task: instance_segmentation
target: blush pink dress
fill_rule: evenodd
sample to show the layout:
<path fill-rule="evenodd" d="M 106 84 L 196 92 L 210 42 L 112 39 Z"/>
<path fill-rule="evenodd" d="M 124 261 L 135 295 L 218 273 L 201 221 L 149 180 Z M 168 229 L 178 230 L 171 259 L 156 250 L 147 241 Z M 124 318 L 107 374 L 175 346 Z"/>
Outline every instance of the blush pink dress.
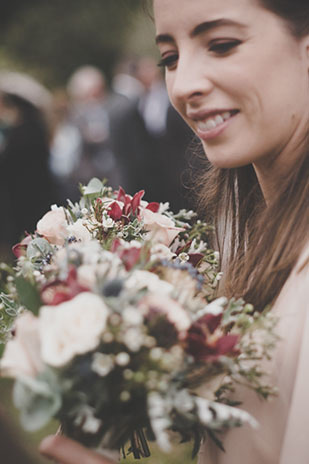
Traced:
<path fill-rule="evenodd" d="M 243 400 L 242 407 L 253 415 L 259 423 L 259 427 L 256 431 L 249 426 L 232 429 L 223 436 L 223 442 L 226 452 L 221 451 L 208 439 L 201 447 L 198 464 L 309 464 L 309 263 L 309 247 L 307 247 L 283 288 L 272 310 L 280 318 L 276 331 L 281 338 L 277 345 L 273 358 L 267 366 L 271 383 L 279 388 L 278 396 L 266 401 L 259 399 L 255 393 L 247 390 L 237 390 L 237 397 Z"/>

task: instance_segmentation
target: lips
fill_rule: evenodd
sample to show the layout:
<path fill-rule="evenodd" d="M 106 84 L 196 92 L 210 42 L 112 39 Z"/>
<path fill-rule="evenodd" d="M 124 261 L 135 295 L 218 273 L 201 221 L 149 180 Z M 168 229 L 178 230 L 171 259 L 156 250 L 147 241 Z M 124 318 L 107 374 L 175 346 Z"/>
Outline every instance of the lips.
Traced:
<path fill-rule="evenodd" d="M 194 122 L 195 129 L 199 132 L 206 132 L 211 131 L 222 125 L 231 118 L 239 112 L 239 110 L 227 110 L 216 110 L 200 112 L 192 113 L 194 112 L 188 113 L 188 117 Z"/>

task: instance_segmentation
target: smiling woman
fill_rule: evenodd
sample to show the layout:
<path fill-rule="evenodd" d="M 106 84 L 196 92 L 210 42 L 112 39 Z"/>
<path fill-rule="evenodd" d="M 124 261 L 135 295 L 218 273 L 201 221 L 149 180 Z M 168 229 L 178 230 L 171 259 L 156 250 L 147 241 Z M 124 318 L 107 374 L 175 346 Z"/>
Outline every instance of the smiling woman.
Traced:
<path fill-rule="evenodd" d="M 308 405 L 309 378 L 307 366 L 309 347 L 309 144 L 308 136 L 309 114 L 309 0 L 194 0 L 153 0 L 157 36 L 156 40 L 161 54 L 160 64 L 166 68 L 166 81 L 170 98 L 175 107 L 200 140 L 208 160 L 202 186 L 201 204 L 205 214 L 215 221 L 217 229 L 217 242 L 221 249 L 223 277 L 220 292 L 226 296 L 244 297 L 260 311 L 267 305 L 273 305 L 272 312 L 278 316 L 278 334 L 281 339 L 273 358 L 264 368 L 269 371 L 273 383 L 279 387 L 278 395 L 271 403 L 261 402 L 251 393 L 239 387 L 236 398 L 242 398 L 244 408 L 259 421 L 259 430 L 244 428 L 230 430 L 223 438 L 226 454 L 208 442 L 201 446 L 200 464 L 273 464 L 308 463 L 309 447 L 307 432 L 309 428 L 309 412 Z M 47 455 L 57 457 L 57 443 L 46 443 L 43 450 Z M 59 448 L 75 451 L 80 447 L 72 442 L 66 445 L 60 437 Z"/>
<path fill-rule="evenodd" d="M 241 391 L 237 393 L 244 401 L 244 405 L 261 423 L 257 432 L 242 429 L 230 431 L 224 439 L 226 455 L 208 445 L 202 448 L 201 462 L 227 464 L 246 462 L 253 464 L 288 464 L 294 459 L 300 464 L 306 464 L 309 448 L 303 431 L 309 426 L 309 414 L 301 409 L 309 383 L 304 363 L 309 344 L 308 311 L 309 265 L 309 144 L 308 138 L 309 116 L 309 5 L 307 1 L 269 0 L 154 0 L 154 7 L 158 46 L 161 53 L 161 63 L 166 69 L 166 82 L 172 103 L 199 138 L 209 163 L 201 183 L 202 188 L 201 205 L 205 214 L 215 219 L 225 278 L 221 282 L 221 293 L 238 297 L 243 296 L 261 310 L 268 304 L 274 304 L 273 310 L 280 318 L 278 331 L 284 343 L 279 344 L 273 363 L 268 368 L 272 373 L 273 382 L 279 387 L 279 397 L 270 404 L 263 404 Z"/>

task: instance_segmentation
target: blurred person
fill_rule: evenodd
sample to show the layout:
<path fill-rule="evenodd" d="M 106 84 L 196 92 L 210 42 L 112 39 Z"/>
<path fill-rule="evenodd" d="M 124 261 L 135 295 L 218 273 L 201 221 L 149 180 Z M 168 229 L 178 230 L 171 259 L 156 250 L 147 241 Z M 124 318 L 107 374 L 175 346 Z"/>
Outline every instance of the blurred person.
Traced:
<path fill-rule="evenodd" d="M 120 175 L 114 154 L 113 154 L 110 142 L 110 129 L 111 119 L 121 103 L 119 98 L 115 95 L 108 91 L 104 75 L 100 70 L 92 66 L 83 66 L 75 71 L 68 83 L 67 89 L 72 102 L 71 111 L 71 121 L 79 129 L 81 136 L 81 154 L 79 163 L 75 172 L 75 180 L 86 184 L 92 177 L 107 178 L 109 184 L 115 188 L 119 186 Z"/>
<path fill-rule="evenodd" d="M 112 81 L 112 90 L 117 94 L 122 95 L 130 101 L 136 101 L 140 96 L 143 92 L 143 86 L 137 76 L 137 68 L 138 60 L 133 58 L 124 58 L 119 61 L 114 70 L 114 75 Z"/>
<path fill-rule="evenodd" d="M 57 184 L 58 200 L 63 205 L 69 197 L 73 201 L 78 201 L 79 194 L 76 176 L 81 159 L 83 146 L 83 141 L 80 131 L 72 121 L 70 115 L 70 103 L 69 98 L 65 90 L 60 89 L 55 92 L 53 96 L 52 115 L 52 134 L 50 148 L 51 153 L 50 160 L 50 168 Z"/>
<path fill-rule="evenodd" d="M 123 175 L 123 186 L 130 194 L 142 189 L 145 189 L 145 198 L 149 201 L 168 201 L 172 209 L 177 210 L 191 206 L 190 201 L 186 196 L 186 190 L 183 184 L 183 174 L 189 167 L 189 155 L 187 148 L 193 136 L 191 131 L 171 106 L 169 102 L 164 82 L 154 58 L 146 56 L 140 58 L 136 66 L 136 76 L 139 80 L 143 88 L 143 92 L 124 109 L 111 129 L 112 136 L 113 150 L 122 169 Z"/>
<path fill-rule="evenodd" d="M 43 215 L 49 207 L 55 200 L 56 195 L 48 164 L 49 158 L 49 136 L 48 127 L 43 109 L 39 105 L 39 94 L 31 93 L 31 86 L 23 85 L 33 81 L 25 77 L 16 80 L 14 88 L 6 87 L 6 80 L 0 74 L 0 131 L 1 135 L 0 150 L 0 206 L 1 212 L 0 241 L 2 252 L 6 254 L 8 249 L 21 238 L 24 232 L 34 230 L 39 217 Z M 14 83 L 14 73 L 10 73 L 10 82 Z"/>

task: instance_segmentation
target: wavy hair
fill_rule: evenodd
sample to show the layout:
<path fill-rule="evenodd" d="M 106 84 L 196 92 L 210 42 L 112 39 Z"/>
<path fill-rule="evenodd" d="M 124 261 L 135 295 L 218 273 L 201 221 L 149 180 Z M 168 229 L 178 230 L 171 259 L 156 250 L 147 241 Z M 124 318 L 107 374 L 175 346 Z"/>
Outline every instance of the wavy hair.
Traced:
<path fill-rule="evenodd" d="M 292 172 L 283 180 L 271 203 L 266 206 L 253 166 L 248 166 L 232 169 L 220 169 L 207 164 L 200 184 L 199 211 L 206 211 L 206 216 L 216 220 L 216 238 L 222 258 L 222 266 L 226 276 L 219 291 L 229 296 L 242 297 L 260 310 L 275 300 L 295 265 L 302 251 L 309 239 L 309 128 L 306 137 L 306 147 Z M 286 23 L 290 31 L 295 37 L 300 38 L 309 34 L 309 0 L 259 0 L 261 6 L 280 16 Z"/>

